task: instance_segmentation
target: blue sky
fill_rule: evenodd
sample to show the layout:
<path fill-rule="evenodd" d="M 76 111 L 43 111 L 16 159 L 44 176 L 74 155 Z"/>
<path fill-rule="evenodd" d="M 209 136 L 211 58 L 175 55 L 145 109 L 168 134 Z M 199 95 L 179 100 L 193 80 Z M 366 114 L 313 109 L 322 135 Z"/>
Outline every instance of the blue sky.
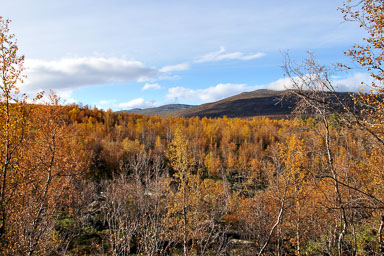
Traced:
<path fill-rule="evenodd" d="M 355 23 L 343 22 L 342 14 L 336 9 L 342 6 L 343 1 L 335 0 L 312 1 L 296 0 L 287 1 L 277 0 L 264 1 L 254 0 L 151 0 L 83 0 L 71 1 L 14 0 L 2 2 L 0 15 L 13 20 L 11 29 L 16 35 L 21 53 L 26 56 L 27 78 L 21 89 L 30 94 L 43 90 L 53 89 L 68 103 L 75 102 L 106 109 L 110 108 L 114 110 L 149 107 L 172 103 L 199 104 L 216 100 L 236 94 L 261 88 L 282 89 L 286 82 L 282 68 L 283 62 L 282 54 L 288 51 L 292 59 L 299 61 L 304 58 L 307 51 L 312 51 L 321 63 L 350 62 L 342 53 L 356 43 L 360 42 L 364 32 Z M 369 77 L 356 68 L 336 78 L 341 90 L 354 90 L 359 84 L 360 80 Z"/>

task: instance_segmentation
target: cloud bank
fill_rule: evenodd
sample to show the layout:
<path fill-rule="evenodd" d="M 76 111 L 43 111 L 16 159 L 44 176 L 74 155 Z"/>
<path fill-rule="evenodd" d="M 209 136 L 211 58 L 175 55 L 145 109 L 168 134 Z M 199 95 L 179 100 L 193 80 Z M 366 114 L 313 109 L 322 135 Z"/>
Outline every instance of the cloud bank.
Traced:
<path fill-rule="evenodd" d="M 334 77 L 331 80 L 333 86 L 336 91 L 343 92 L 358 92 L 364 87 L 362 91 L 367 92 L 371 89 L 367 86 L 373 82 L 373 78 L 367 73 L 358 72 L 344 77 Z M 272 90 L 284 90 L 292 88 L 292 82 L 290 78 L 282 78 L 267 84 L 264 88 Z M 365 82 L 365 85 L 362 85 L 361 82 Z M 259 86 L 262 87 L 264 86 Z"/>
<path fill-rule="evenodd" d="M 250 91 L 255 90 L 261 88 L 258 86 L 249 86 L 245 84 L 236 84 L 226 83 L 224 84 L 219 84 L 215 86 L 204 89 L 199 89 L 195 90 L 183 87 L 174 87 L 168 89 L 167 98 L 174 101 L 183 100 L 199 100 L 204 103 L 216 101 L 242 92 Z"/>
<path fill-rule="evenodd" d="M 146 66 L 142 62 L 136 61 L 129 61 L 124 59 L 112 58 L 86 57 L 88 58 L 68 58 L 55 61 L 31 60 L 27 60 L 25 64 L 27 77 L 24 84 L 19 87 L 25 92 L 32 93 L 41 90 L 45 90 L 52 89 L 58 91 L 71 91 L 81 87 L 96 85 L 104 85 L 110 83 L 118 83 L 136 80 L 143 81 L 153 78 L 157 75 L 157 70 Z"/>
<path fill-rule="evenodd" d="M 360 91 L 363 87 L 363 91 L 366 92 L 370 91 L 370 87 L 366 85 L 370 85 L 374 80 L 368 73 L 363 73 L 357 72 L 343 79 L 333 80 L 333 84 L 334 84 L 336 90 L 345 92 L 347 91 L 351 92 L 355 92 Z M 360 83 L 362 82 L 366 83 L 364 85 Z"/>

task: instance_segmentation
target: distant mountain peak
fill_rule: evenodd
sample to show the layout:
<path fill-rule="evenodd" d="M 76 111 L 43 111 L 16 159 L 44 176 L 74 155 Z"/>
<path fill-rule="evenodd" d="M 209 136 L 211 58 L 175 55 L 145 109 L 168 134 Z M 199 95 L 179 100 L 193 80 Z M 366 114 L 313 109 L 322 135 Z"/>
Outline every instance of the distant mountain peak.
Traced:
<path fill-rule="evenodd" d="M 160 107 L 146 108 L 144 109 L 138 108 L 127 110 L 118 111 L 118 112 L 133 113 L 147 115 L 152 116 L 150 115 L 154 115 L 167 116 L 172 114 L 168 114 L 166 113 L 184 109 L 186 109 L 192 107 L 193 107 L 193 105 L 181 104 L 166 104 L 168 105 L 158 106 Z"/>

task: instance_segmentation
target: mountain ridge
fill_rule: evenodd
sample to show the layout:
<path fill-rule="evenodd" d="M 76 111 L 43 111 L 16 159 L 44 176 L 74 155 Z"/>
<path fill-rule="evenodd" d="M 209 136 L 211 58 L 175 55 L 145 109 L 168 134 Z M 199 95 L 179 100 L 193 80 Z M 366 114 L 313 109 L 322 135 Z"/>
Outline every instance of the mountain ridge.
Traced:
<path fill-rule="evenodd" d="M 170 104 L 155 108 L 151 108 L 140 110 L 136 110 L 120 111 L 124 112 L 148 115 L 158 115 L 164 117 L 170 116 L 191 117 L 195 116 L 200 117 L 216 118 L 226 116 L 232 118 L 244 118 L 262 116 L 274 118 L 287 118 L 292 115 L 293 110 L 296 106 L 297 98 L 289 94 L 287 90 L 279 91 L 264 89 L 260 89 L 248 92 L 244 92 L 217 101 L 194 106 L 193 105 L 179 104 Z M 346 92 L 339 92 L 338 95 L 344 98 L 350 94 Z"/>
<path fill-rule="evenodd" d="M 131 113 L 147 115 L 151 116 L 152 115 L 167 116 L 167 114 L 166 113 L 178 110 L 180 110 L 192 107 L 195 105 L 181 104 L 167 104 L 158 107 L 148 108 L 140 109 L 142 108 L 133 108 L 135 109 L 117 111 L 116 113 Z"/>

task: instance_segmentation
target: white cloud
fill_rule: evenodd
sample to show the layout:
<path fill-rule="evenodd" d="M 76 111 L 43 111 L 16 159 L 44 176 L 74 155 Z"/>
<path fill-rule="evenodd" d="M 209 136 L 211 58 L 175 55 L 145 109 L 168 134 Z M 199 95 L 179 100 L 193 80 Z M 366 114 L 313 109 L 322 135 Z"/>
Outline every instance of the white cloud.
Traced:
<path fill-rule="evenodd" d="M 199 58 L 194 62 L 198 63 L 211 62 L 216 62 L 226 60 L 251 60 L 263 57 L 266 54 L 262 53 L 257 53 L 249 55 L 244 55 L 243 53 L 239 52 L 226 53 L 226 51 L 224 47 L 220 47 L 218 51 L 206 54 Z"/>
<path fill-rule="evenodd" d="M 291 78 L 281 78 L 279 79 L 268 84 L 267 84 L 266 88 L 270 90 L 276 90 L 281 91 L 279 90 L 284 90 L 292 88 L 292 83 Z"/>
<path fill-rule="evenodd" d="M 375 80 L 367 73 L 363 73 L 357 72 L 343 79 L 333 80 L 333 83 L 337 91 L 344 91 L 355 92 L 359 91 L 364 86 L 363 91 L 366 92 L 370 91 L 370 87 L 365 85 L 371 85 L 370 84 Z M 364 85 L 360 83 L 362 82 L 366 83 Z"/>
<path fill-rule="evenodd" d="M 197 99 L 203 102 L 203 103 L 216 101 L 242 92 L 250 91 L 255 90 L 261 88 L 258 86 L 249 86 L 245 84 L 233 84 L 228 83 L 224 84 L 219 84 L 215 86 L 204 89 L 199 89 L 195 90 L 187 88 L 181 87 L 175 87 L 168 89 L 167 98 L 178 101 L 179 100 L 195 100 Z"/>
<path fill-rule="evenodd" d="M 96 85 L 104 85 L 109 83 L 124 82 L 135 80 L 143 80 L 155 77 L 157 74 L 157 70 L 146 66 L 141 62 L 137 61 L 129 61 L 124 59 L 112 58 L 89 57 L 83 58 L 68 58 L 54 61 L 34 60 L 27 60 L 25 64 L 26 68 L 27 79 L 20 87 L 23 92 L 32 93 L 41 90 L 47 90 L 52 89 L 60 93 L 64 91 L 70 95 L 73 90 L 82 87 Z"/>
<path fill-rule="evenodd" d="M 336 91 L 343 92 L 355 92 L 360 91 L 361 88 L 364 87 L 363 91 L 367 92 L 372 88 L 365 86 L 370 85 L 373 79 L 368 73 L 362 73 L 358 72 L 343 78 L 340 76 L 332 76 L 331 81 Z M 271 90 L 284 90 L 292 88 L 292 83 L 291 78 L 282 78 L 268 84 L 266 87 Z M 361 82 L 364 82 L 366 85 L 362 85 Z M 292 78 L 297 80 L 297 78 Z"/>
<path fill-rule="evenodd" d="M 151 83 L 146 83 L 142 88 L 142 90 L 147 90 L 152 89 L 157 90 L 161 89 L 161 86 L 157 83 L 149 84 Z"/>
<path fill-rule="evenodd" d="M 187 63 L 181 63 L 181 64 L 165 66 L 160 69 L 159 71 L 165 73 L 165 72 L 180 71 L 184 71 L 189 69 L 189 64 Z"/>
<path fill-rule="evenodd" d="M 137 98 L 128 102 L 122 103 L 119 104 L 119 107 L 122 108 L 130 109 L 135 108 L 144 108 L 153 107 L 157 106 L 157 105 L 156 101 L 146 101 L 142 98 Z"/>
<path fill-rule="evenodd" d="M 70 90 L 64 90 L 66 89 L 59 91 L 55 91 L 51 90 L 38 93 L 37 92 L 31 93 L 26 93 L 27 98 L 26 99 L 28 103 L 33 104 L 37 103 L 38 104 L 44 104 L 52 101 L 51 100 L 50 97 L 51 91 L 57 96 L 58 96 L 60 100 L 60 104 L 64 104 L 63 105 L 67 104 L 78 103 L 78 101 L 72 97 L 72 91 Z M 39 99 L 35 98 L 38 94 L 40 95 Z"/>
<path fill-rule="evenodd" d="M 198 94 L 198 90 L 195 90 L 183 87 L 174 87 L 168 89 L 167 98 L 178 101 L 178 100 L 182 100 L 186 99 L 193 100 L 197 99 L 199 95 Z"/>

